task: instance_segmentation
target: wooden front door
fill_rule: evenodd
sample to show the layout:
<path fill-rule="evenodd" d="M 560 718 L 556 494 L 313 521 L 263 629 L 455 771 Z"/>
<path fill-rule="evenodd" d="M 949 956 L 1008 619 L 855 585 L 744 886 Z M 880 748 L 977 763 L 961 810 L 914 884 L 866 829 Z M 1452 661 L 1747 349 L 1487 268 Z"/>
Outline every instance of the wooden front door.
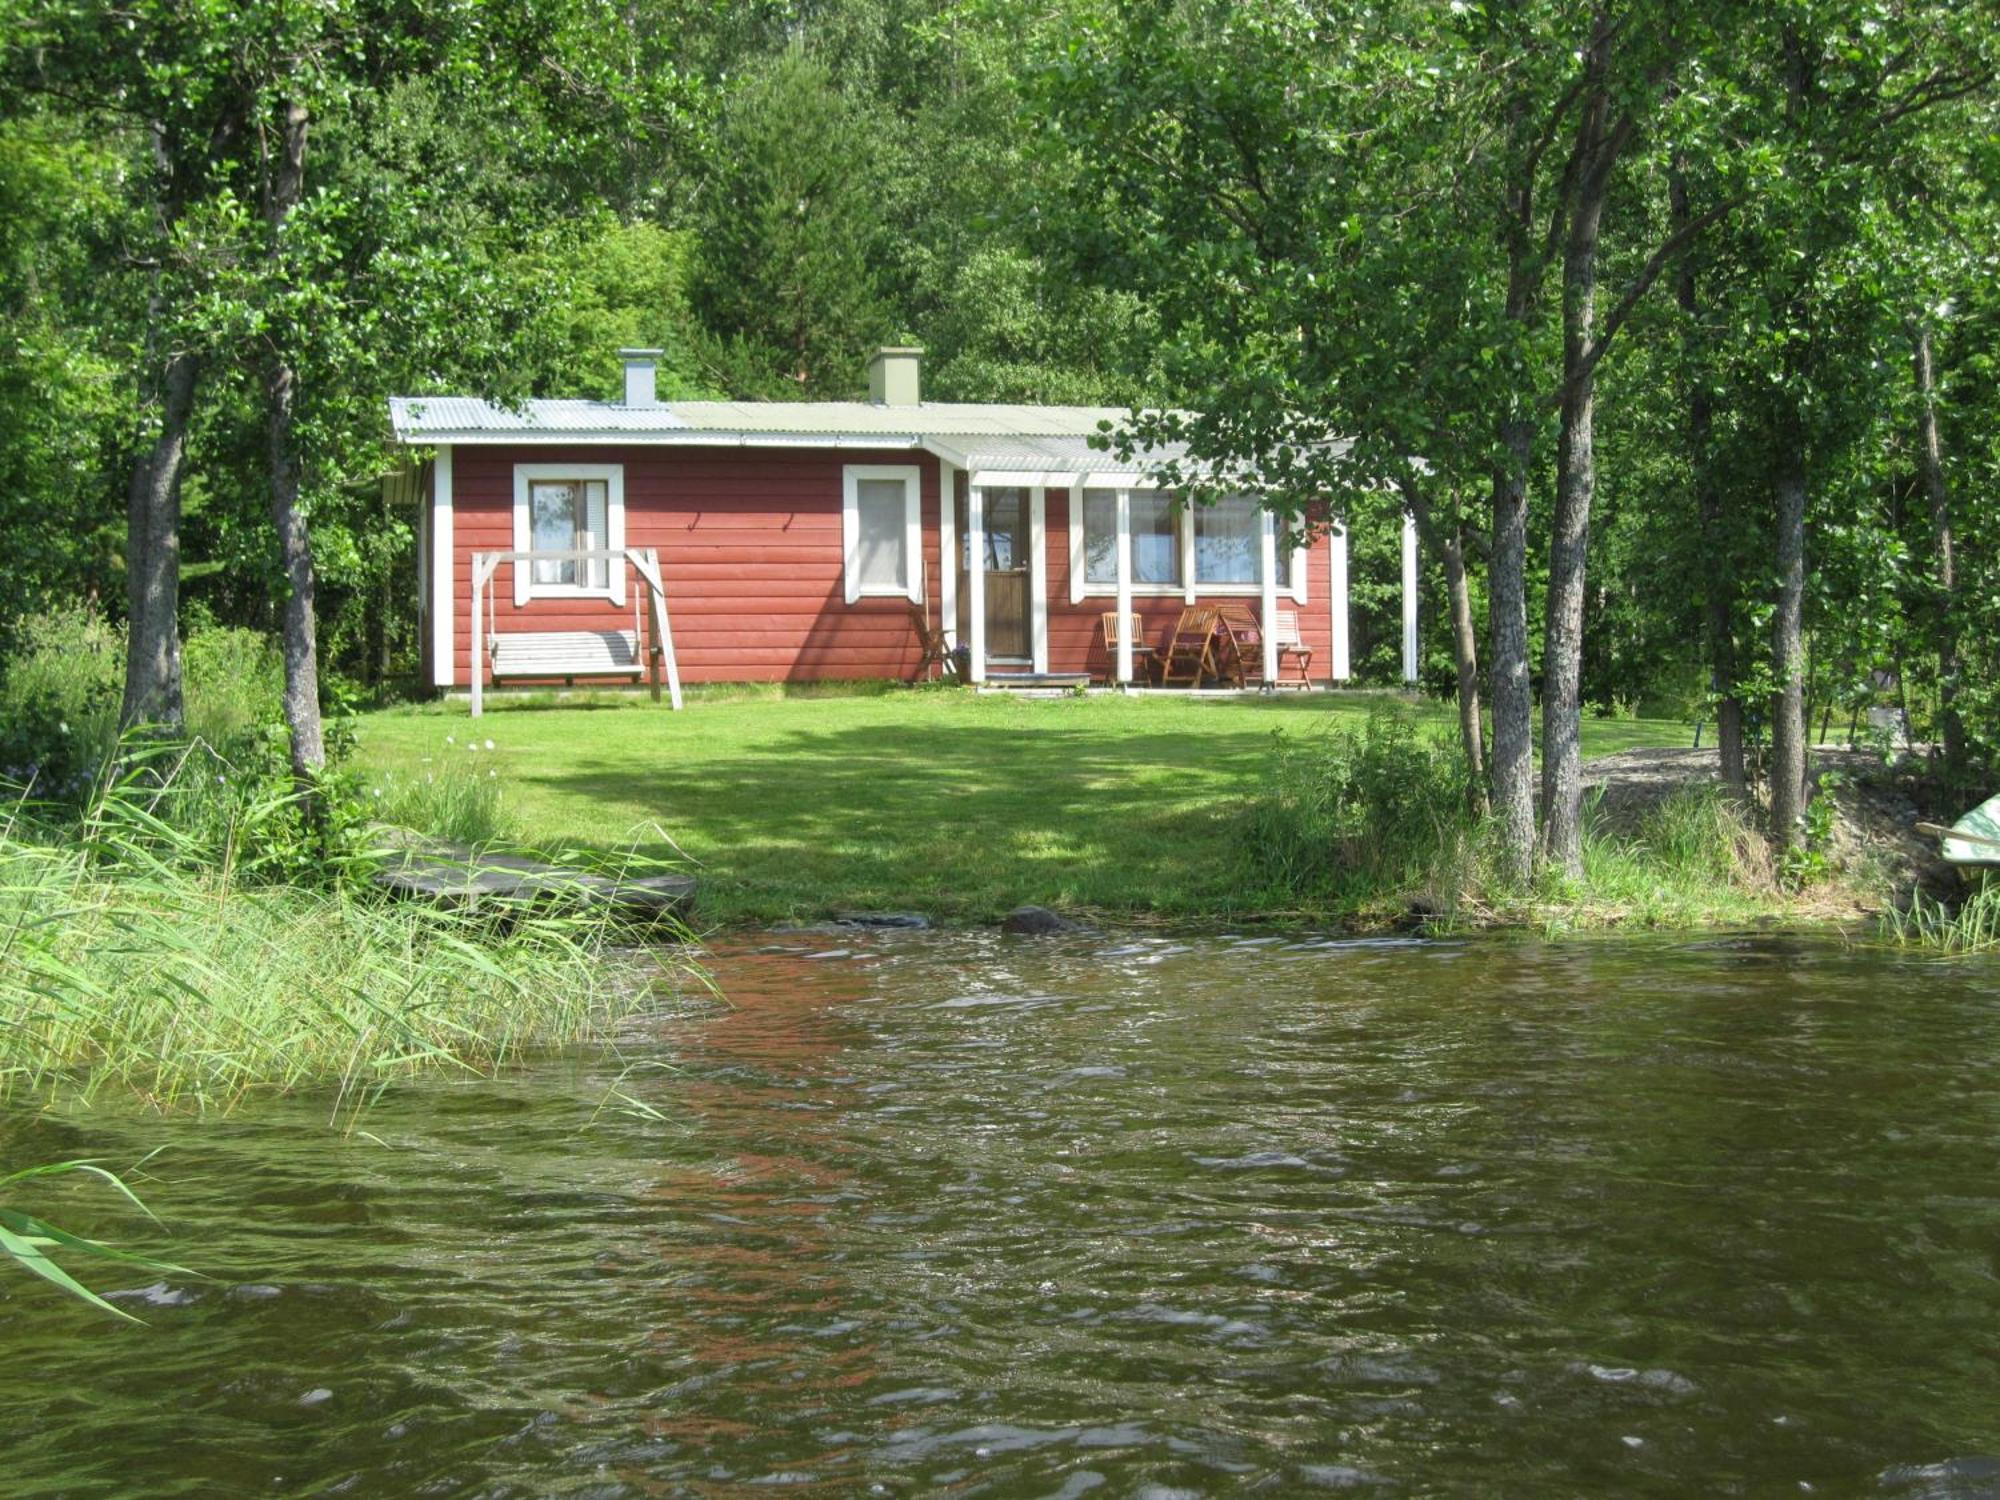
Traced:
<path fill-rule="evenodd" d="M 1029 507 L 1027 490 L 1022 488 L 987 489 L 984 496 L 986 653 L 989 659 L 1027 661 L 1030 657 Z M 960 645 L 969 646 L 970 568 L 970 533 L 962 533 L 959 551 L 958 628 Z"/>

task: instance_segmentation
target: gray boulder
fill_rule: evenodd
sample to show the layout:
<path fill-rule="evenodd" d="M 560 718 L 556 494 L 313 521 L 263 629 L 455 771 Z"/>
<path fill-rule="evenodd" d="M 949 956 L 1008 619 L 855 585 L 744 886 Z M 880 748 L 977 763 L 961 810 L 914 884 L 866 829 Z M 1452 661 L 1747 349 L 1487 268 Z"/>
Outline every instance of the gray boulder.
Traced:
<path fill-rule="evenodd" d="M 1026 935 L 1049 935 L 1079 931 L 1082 926 L 1042 906 L 1024 905 L 1010 912 L 1001 922 L 1001 930 L 1008 933 Z"/>

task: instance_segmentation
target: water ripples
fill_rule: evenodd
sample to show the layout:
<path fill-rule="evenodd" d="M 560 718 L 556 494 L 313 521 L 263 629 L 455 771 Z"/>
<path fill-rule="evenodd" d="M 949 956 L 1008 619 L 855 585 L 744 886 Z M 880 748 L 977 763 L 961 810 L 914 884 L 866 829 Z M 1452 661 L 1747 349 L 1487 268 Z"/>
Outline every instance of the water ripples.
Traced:
<path fill-rule="evenodd" d="M 121 1293 L 151 1328 L 118 1330 L 16 1283 L 0 1303 L 0 1410 L 7 1411 L 9 1495 L 312 1493 L 483 1495 L 1167 1495 L 1335 1490 L 1506 1493 L 1992 1493 L 1999 1204 L 1990 1156 L 2000 1118 L 2000 982 L 1979 966 L 1906 965 L 1821 942 L 1466 944 L 1302 939 L 1036 940 L 887 933 L 748 944 L 715 960 L 729 1001 L 632 1028 L 616 1056 L 548 1060 L 501 1082 L 400 1089 L 346 1139 L 297 1101 L 202 1125 L 93 1116 L 10 1121 L 0 1139 L 8 1160 L 91 1154 L 128 1162 L 164 1139 L 146 1194 L 177 1234 L 167 1253 L 213 1279 L 136 1283 Z M 88 1229 L 130 1226 L 79 1193 L 45 1206 Z"/>

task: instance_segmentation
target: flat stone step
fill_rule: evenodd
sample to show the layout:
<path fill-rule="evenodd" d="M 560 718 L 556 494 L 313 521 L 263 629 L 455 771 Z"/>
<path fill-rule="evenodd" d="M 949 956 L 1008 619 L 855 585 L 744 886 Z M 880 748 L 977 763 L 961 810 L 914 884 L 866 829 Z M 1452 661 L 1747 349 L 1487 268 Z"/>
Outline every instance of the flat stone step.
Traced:
<path fill-rule="evenodd" d="M 608 905 L 628 916 L 651 919 L 687 914 L 697 891 L 693 877 L 670 873 L 633 876 L 605 876 L 519 856 L 487 853 L 451 845 L 396 851 L 374 879 L 377 886 L 401 895 L 472 908 L 487 902 L 522 905 L 567 900 L 580 905 Z"/>

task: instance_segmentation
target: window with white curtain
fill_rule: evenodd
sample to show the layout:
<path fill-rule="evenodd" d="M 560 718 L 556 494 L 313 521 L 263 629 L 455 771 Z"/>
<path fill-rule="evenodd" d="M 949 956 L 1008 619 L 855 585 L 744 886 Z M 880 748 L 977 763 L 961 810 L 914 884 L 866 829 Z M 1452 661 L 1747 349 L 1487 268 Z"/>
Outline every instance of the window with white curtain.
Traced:
<path fill-rule="evenodd" d="M 600 547 L 605 534 L 608 485 L 601 479 L 539 479 L 530 481 L 528 497 L 531 549 L 537 552 L 589 551 Z M 574 559 L 537 559 L 532 564 L 534 585 L 604 588 L 608 565 L 604 560 L 582 563 Z"/>
<path fill-rule="evenodd" d="M 854 566 L 863 591 L 881 590 L 900 591 L 907 587 L 908 556 L 906 543 L 903 484 L 894 480 L 864 479 L 857 484 L 857 532 Z"/>
<path fill-rule="evenodd" d="M 843 523 L 845 597 L 850 604 L 863 597 L 902 597 L 921 601 L 921 533 L 919 529 L 919 471 L 913 466 L 850 465 L 844 470 Z"/>
<path fill-rule="evenodd" d="M 1183 578 L 1180 513 L 1176 497 L 1166 491 L 1130 491 L 1131 577 L 1135 588 L 1180 588 Z M 1116 534 L 1117 504 L 1115 491 L 1086 490 L 1083 508 L 1085 577 L 1087 585 L 1115 588 L 1117 567 Z"/>
<path fill-rule="evenodd" d="M 612 464 L 532 463 L 514 465 L 513 550 L 520 553 L 617 552 L 625 546 L 623 466 Z M 623 560 L 538 557 L 513 563 L 514 603 L 524 606 L 537 597 L 602 598 L 623 603 L 625 592 Z"/>
<path fill-rule="evenodd" d="M 1197 588 L 1206 585 L 1248 585 L 1261 583 L 1261 507 L 1249 496 L 1228 496 L 1214 503 L 1194 507 L 1194 575 Z M 1290 589 L 1292 555 L 1281 539 L 1276 551 L 1276 586 Z"/>

